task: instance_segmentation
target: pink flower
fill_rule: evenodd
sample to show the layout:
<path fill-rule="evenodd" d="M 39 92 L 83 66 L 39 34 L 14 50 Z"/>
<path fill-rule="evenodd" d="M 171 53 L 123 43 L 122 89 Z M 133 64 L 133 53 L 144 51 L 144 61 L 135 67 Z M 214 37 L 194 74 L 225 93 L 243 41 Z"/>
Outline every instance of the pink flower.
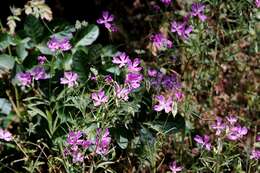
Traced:
<path fill-rule="evenodd" d="M 58 39 L 58 38 L 54 36 L 48 41 L 47 45 L 49 49 L 53 52 L 58 51 L 56 50 L 66 51 L 71 49 L 71 46 L 69 42 L 68 38 L 64 38 Z"/>
<path fill-rule="evenodd" d="M 142 79 L 143 79 L 143 76 L 140 74 L 132 73 L 128 73 L 126 76 L 125 80 L 125 84 L 129 85 L 129 87 L 135 89 L 139 87 L 140 87 Z"/>
<path fill-rule="evenodd" d="M 170 163 L 169 167 L 172 172 L 172 173 L 176 173 L 182 171 L 183 167 L 179 166 L 176 165 L 176 161 L 172 161 L 174 162 Z"/>
<path fill-rule="evenodd" d="M 259 160 L 260 158 L 260 150 L 258 149 L 253 149 L 250 156 L 250 159 Z"/>
<path fill-rule="evenodd" d="M 108 13 L 110 12 L 106 11 L 103 11 L 102 13 L 102 17 L 99 19 L 97 21 L 98 24 L 102 24 L 110 31 L 115 32 L 119 29 L 113 24 L 114 19 L 114 15 Z"/>
<path fill-rule="evenodd" d="M 96 93 L 92 93 L 91 96 L 92 99 L 94 103 L 94 106 L 98 106 L 102 104 L 102 103 L 106 103 L 108 101 L 108 97 L 106 96 L 104 91 L 102 90 L 100 90 L 100 91 Z"/>
<path fill-rule="evenodd" d="M 218 137 L 221 133 L 226 127 L 226 125 L 222 122 L 222 118 L 218 117 L 216 119 L 216 123 L 211 126 L 212 128 L 212 129 L 216 130 L 216 134 Z"/>
<path fill-rule="evenodd" d="M 168 48 L 171 48 L 172 46 L 172 42 L 165 37 L 162 33 L 158 33 L 153 35 L 150 37 L 150 39 L 152 42 L 153 46 L 154 46 L 159 50 L 164 50 Z"/>
<path fill-rule="evenodd" d="M 172 0 L 162 0 L 160 1 L 166 5 L 169 5 L 170 4 Z"/>
<path fill-rule="evenodd" d="M 208 135 L 205 135 L 202 137 L 198 135 L 197 134 L 194 138 L 195 141 L 200 145 L 202 146 L 200 147 L 205 147 L 209 152 L 211 148 L 211 146 L 210 139 Z"/>
<path fill-rule="evenodd" d="M 241 139 L 243 136 L 247 134 L 248 130 L 246 127 L 241 127 L 240 125 L 236 125 L 238 126 L 233 127 L 230 129 L 229 130 L 227 137 L 229 139 L 234 141 L 235 140 Z"/>
<path fill-rule="evenodd" d="M 112 62 L 115 64 L 118 64 L 119 66 L 119 68 L 121 68 L 127 64 L 130 60 L 128 56 L 127 56 L 125 52 L 118 52 L 113 58 Z"/>
<path fill-rule="evenodd" d="M 9 131 L 5 130 L 4 130 L 0 128 L 0 139 L 7 141 L 11 141 L 13 139 L 12 135 Z"/>
<path fill-rule="evenodd" d="M 128 99 L 128 94 L 129 94 L 131 90 L 128 88 L 121 87 L 121 86 L 116 83 L 115 88 L 116 97 L 125 101 L 129 100 Z"/>
<path fill-rule="evenodd" d="M 155 69 L 149 68 L 148 71 L 148 76 L 151 77 L 156 77 L 157 75 L 157 70 Z"/>
<path fill-rule="evenodd" d="M 237 121 L 237 117 L 232 115 L 231 115 L 227 117 L 226 116 L 227 121 L 232 125 L 234 125 Z"/>
<path fill-rule="evenodd" d="M 23 86 L 27 86 L 31 85 L 32 81 L 32 77 L 30 72 L 27 72 L 23 73 L 21 72 L 17 74 L 17 78 L 21 84 Z"/>
<path fill-rule="evenodd" d="M 182 22 L 183 23 L 179 22 L 173 21 L 171 23 L 171 32 L 172 32 L 176 33 L 175 32 L 183 39 L 188 39 L 189 36 L 192 31 L 192 26 L 188 25 L 190 26 L 188 26 L 186 21 Z"/>
<path fill-rule="evenodd" d="M 139 67 L 139 66 L 141 62 L 142 61 L 138 58 L 135 58 L 133 61 L 129 60 L 127 64 L 128 68 L 128 71 L 131 72 L 138 72 L 142 70 L 142 67 Z"/>
<path fill-rule="evenodd" d="M 198 16 L 201 21 L 205 21 L 207 18 L 204 14 L 203 15 L 204 11 L 205 6 L 201 3 L 193 3 L 191 9 L 192 7 L 191 15 L 195 17 L 196 16 Z"/>
<path fill-rule="evenodd" d="M 158 112 L 164 110 L 165 110 L 166 113 L 168 113 L 172 111 L 172 107 L 173 101 L 171 97 L 170 96 L 167 100 L 163 95 L 158 95 L 160 96 L 156 96 L 156 100 L 159 102 L 157 106 L 156 104 L 154 107 L 154 110 Z"/>
<path fill-rule="evenodd" d="M 38 56 L 38 58 L 37 59 L 39 64 L 44 64 L 47 60 L 48 59 L 44 56 Z"/>
<path fill-rule="evenodd" d="M 45 71 L 44 67 L 38 66 L 39 67 L 35 67 L 32 71 L 31 74 L 35 80 L 46 79 L 47 77 L 47 75 Z"/>
<path fill-rule="evenodd" d="M 183 97 L 184 99 L 184 94 L 180 91 L 176 91 L 175 94 L 174 94 L 177 101 L 182 101 Z"/>
<path fill-rule="evenodd" d="M 62 78 L 60 78 L 60 83 L 63 84 L 68 84 L 68 87 L 72 87 L 76 85 L 77 85 L 77 81 L 78 77 L 77 73 L 70 71 L 68 72 L 64 72 L 64 77 Z"/>
<path fill-rule="evenodd" d="M 255 4 L 257 8 L 260 8 L 260 0 L 255 0 Z"/>
<path fill-rule="evenodd" d="M 100 129 L 97 129 L 96 145 L 96 153 L 101 155 L 105 155 L 107 154 L 109 150 L 109 146 L 111 141 L 110 132 L 109 134 L 109 130 L 110 129 L 106 128 L 105 132 L 101 137 L 101 132 L 103 131 L 99 128 Z"/>

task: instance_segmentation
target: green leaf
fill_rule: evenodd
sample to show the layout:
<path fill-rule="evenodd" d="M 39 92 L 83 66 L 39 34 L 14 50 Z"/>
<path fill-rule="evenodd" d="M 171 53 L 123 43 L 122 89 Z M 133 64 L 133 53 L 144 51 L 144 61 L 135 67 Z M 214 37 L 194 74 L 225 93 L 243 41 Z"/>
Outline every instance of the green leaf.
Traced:
<path fill-rule="evenodd" d="M 89 51 L 80 49 L 76 51 L 73 55 L 72 60 L 73 58 L 72 67 L 73 71 L 77 73 L 79 75 L 79 79 L 82 81 L 86 81 L 88 77 L 89 71 L 87 56 L 88 56 L 87 52 Z"/>
<path fill-rule="evenodd" d="M 13 37 L 9 35 L 6 33 L 1 33 L 0 36 L 0 51 L 4 50 L 5 49 L 9 46 L 11 45 L 15 45 Z"/>
<path fill-rule="evenodd" d="M 118 76 L 120 75 L 120 71 L 119 67 L 113 67 L 106 69 L 106 71 L 114 74 Z"/>
<path fill-rule="evenodd" d="M 35 17 L 31 15 L 28 15 L 26 19 L 24 25 L 24 30 L 25 34 L 31 38 L 34 42 L 38 43 L 44 32 L 44 28 L 40 21 Z"/>
<path fill-rule="evenodd" d="M 11 112 L 12 108 L 11 109 L 11 104 L 8 100 L 4 98 L 0 98 L 0 113 L 7 114 L 9 114 Z"/>
<path fill-rule="evenodd" d="M 27 52 L 26 48 L 29 48 L 28 43 L 30 40 L 30 38 L 26 38 L 22 40 L 21 40 L 19 44 L 18 44 L 16 48 L 16 52 L 21 61 L 23 62 L 23 61 L 28 55 L 28 50 Z"/>
<path fill-rule="evenodd" d="M 116 54 L 117 50 L 116 49 L 113 45 L 108 45 L 104 47 L 103 47 L 101 51 L 101 55 L 102 59 L 104 57 L 112 57 Z"/>
<path fill-rule="evenodd" d="M 14 67 L 14 63 L 15 63 L 14 57 L 11 56 L 6 54 L 1 54 L 0 57 L 0 69 L 2 69 L 6 71 L 10 70 Z"/>
<path fill-rule="evenodd" d="M 92 44 L 97 38 L 99 34 L 99 28 L 95 25 L 90 25 L 88 26 L 84 29 L 83 30 L 81 34 L 82 35 L 83 35 L 79 41 L 75 44 L 75 47 L 82 46 L 87 46 Z"/>

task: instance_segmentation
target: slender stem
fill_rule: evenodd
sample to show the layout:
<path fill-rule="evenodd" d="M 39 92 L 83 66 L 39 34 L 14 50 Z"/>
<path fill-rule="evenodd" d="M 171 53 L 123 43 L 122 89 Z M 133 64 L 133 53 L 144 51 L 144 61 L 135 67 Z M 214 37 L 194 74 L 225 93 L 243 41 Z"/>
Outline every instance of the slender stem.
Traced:
<path fill-rule="evenodd" d="M 9 100 L 11 103 L 14 109 L 14 110 L 18 116 L 20 118 L 21 118 L 21 114 L 20 114 L 19 110 L 13 100 L 10 94 L 10 91 L 8 90 L 7 89 L 6 93 L 9 99 Z"/>

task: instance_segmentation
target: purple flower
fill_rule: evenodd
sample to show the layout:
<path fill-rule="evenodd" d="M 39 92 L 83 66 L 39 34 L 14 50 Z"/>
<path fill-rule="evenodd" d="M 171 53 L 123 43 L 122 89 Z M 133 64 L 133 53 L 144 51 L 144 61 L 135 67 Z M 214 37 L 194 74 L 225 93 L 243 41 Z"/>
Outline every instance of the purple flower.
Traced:
<path fill-rule="evenodd" d="M 166 5 L 169 5 L 170 4 L 172 0 L 162 0 L 160 1 Z"/>
<path fill-rule="evenodd" d="M 119 69 L 120 68 L 126 65 L 130 60 L 128 56 L 127 56 L 125 52 L 118 52 L 113 58 L 112 62 L 115 64 L 118 64 L 119 65 Z"/>
<path fill-rule="evenodd" d="M 163 75 L 161 83 L 163 87 L 167 90 L 171 90 L 180 89 L 181 87 L 181 83 L 179 82 L 176 74 L 171 74 L 169 75 Z"/>
<path fill-rule="evenodd" d="M 234 141 L 239 139 L 243 137 L 243 136 L 247 134 L 248 130 L 246 127 L 241 127 L 240 125 L 236 125 L 238 126 L 233 127 L 230 129 L 229 130 L 227 137 L 229 139 Z"/>
<path fill-rule="evenodd" d="M 32 81 L 31 73 L 29 72 L 27 72 L 23 73 L 21 72 L 17 74 L 17 77 L 22 86 L 27 86 L 31 85 Z"/>
<path fill-rule="evenodd" d="M 32 70 L 31 74 L 35 80 L 46 79 L 47 74 L 46 73 L 44 67 L 42 67 L 38 66 L 40 67 L 36 67 Z"/>
<path fill-rule="evenodd" d="M 133 73 L 129 73 L 126 75 L 125 82 L 125 83 L 129 85 L 131 88 L 135 89 L 139 87 L 140 87 L 141 84 L 140 84 L 143 78 L 144 77 L 140 74 Z"/>
<path fill-rule="evenodd" d="M 260 142 L 260 135 L 257 135 L 256 137 L 256 141 L 259 142 Z"/>
<path fill-rule="evenodd" d="M 9 131 L 5 130 L 4 130 L 0 128 L 0 139 L 7 141 L 11 141 L 13 139 L 12 135 Z"/>
<path fill-rule="evenodd" d="M 98 24 L 103 24 L 109 31 L 116 32 L 118 30 L 116 26 L 112 23 L 114 20 L 114 15 L 108 13 L 110 12 L 107 11 L 103 11 L 102 13 L 102 17 L 99 19 L 97 21 Z"/>
<path fill-rule="evenodd" d="M 108 97 L 106 96 L 104 91 L 102 90 L 100 90 L 100 91 L 96 93 L 92 93 L 91 96 L 92 99 L 94 103 L 94 106 L 98 106 L 102 104 L 102 103 L 106 103 L 108 101 Z"/>
<path fill-rule="evenodd" d="M 181 91 L 177 91 L 174 93 L 176 100 L 179 101 L 177 102 L 182 101 L 183 97 L 184 99 L 184 95 Z"/>
<path fill-rule="evenodd" d="M 109 150 L 109 146 L 111 141 L 110 132 L 109 134 L 109 129 L 107 128 L 106 127 L 105 132 L 101 137 L 101 132 L 103 131 L 99 128 L 100 129 L 97 129 L 96 145 L 96 153 L 101 155 L 105 155 L 107 154 Z"/>
<path fill-rule="evenodd" d="M 158 33 L 153 35 L 150 37 L 150 39 L 152 42 L 153 46 L 154 46 L 159 50 L 164 50 L 168 48 L 171 48 L 172 46 L 172 42 L 165 37 L 162 33 Z"/>
<path fill-rule="evenodd" d="M 260 150 L 258 149 L 253 149 L 250 156 L 250 159 L 259 160 L 260 158 Z"/>
<path fill-rule="evenodd" d="M 128 98 L 128 94 L 129 94 L 131 90 L 128 88 L 121 87 L 121 86 L 116 83 L 115 85 L 115 89 L 116 97 L 125 101 L 127 101 L 129 97 Z"/>
<path fill-rule="evenodd" d="M 64 72 L 64 77 L 62 78 L 60 78 L 60 83 L 63 84 L 68 84 L 68 87 L 72 87 L 76 85 L 77 85 L 77 81 L 78 77 L 77 73 L 70 71 L 68 72 Z"/>
<path fill-rule="evenodd" d="M 237 121 L 237 117 L 232 115 L 231 115 L 227 117 L 226 116 L 227 121 L 232 125 L 234 125 Z"/>
<path fill-rule="evenodd" d="M 167 100 L 163 95 L 158 95 L 160 96 L 156 96 L 156 100 L 159 102 L 157 106 L 156 104 L 154 107 L 154 110 L 158 112 L 164 110 L 165 110 L 166 113 L 168 113 L 172 111 L 172 107 L 173 101 L 171 97 L 170 96 Z"/>
<path fill-rule="evenodd" d="M 79 162 L 83 162 L 84 158 L 83 154 L 80 152 L 73 152 L 72 155 L 73 161 L 72 159 L 73 163 Z"/>
<path fill-rule="evenodd" d="M 205 6 L 201 3 L 193 3 L 191 8 L 192 12 L 191 10 L 191 15 L 195 17 L 198 16 L 201 21 L 205 21 L 207 18 L 204 14 L 203 15 L 204 11 Z"/>
<path fill-rule="evenodd" d="M 112 81 L 113 83 L 113 79 L 111 75 L 107 75 L 103 78 L 106 78 L 104 79 L 107 84 L 111 84 Z"/>
<path fill-rule="evenodd" d="M 131 72 L 138 72 L 142 70 L 142 67 L 139 67 L 139 66 L 141 62 L 142 61 L 138 58 L 135 58 L 133 61 L 129 60 L 127 64 L 128 68 L 128 71 Z"/>
<path fill-rule="evenodd" d="M 175 32 L 183 39 L 188 39 L 189 36 L 192 31 L 192 26 L 188 25 L 190 26 L 188 26 L 186 21 L 182 22 L 182 23 L 174 21 L 172 22 L 171 23 L 171 32 L 172 32 L 176 33 Z"/>
<path fill-rule="evenodd" d="M 156 77 L 157 73 L 157 70 L 156 69 L 148 68 L 148 76 L 151 77 Z"/>
<path fill-rule="evenodd" d="M 226 125 L 222 122 L 222 118 L 218 117 L 216 119 L 216 123 L 211 126 L 212 128 L 212 129 L 216 130 L 216 134 L 218 137 L 221 133 L 226 127 Z"/>
<path fill-rule="evenodd" d="M 38 56 L 37 59 L 39 64 L 44 64 L 47 60 L 48 59 L 44 56 Z"/>
<path fill-rule="evenodd" d="M 200 147 L 205 147 L 209 152 L 211 148 L 211 146 L 210 139 L 208 135 L 205 135 L 202 137 L 198 135 L 197 134 L 194 138 L 195 141 L 200 145 L 202 146 Z"/>
<path fill-rule="evenodd" d="M 255 0 L 255 4 L 257 8 L 260 8 L 260 0 Z"/>
<path fill-rule="evenodd" d="M 80 131 L 75 131 L 77 132 L 70 131 L 67 137 L 67 143 L 74 146 L 75 145 L 79 145 L 81 144 L 83 140 L 79 139 L 82 137 L 82 132 Z"/>
<path fill-rule="evenodd" d="M 71 49 L 71 46 L 69 42 L 68 38 L 58 39 L 58 38 L 54 36 L 48 41 L 47 45 L 49 49 L 53 52 L 58 51 L 56 50 L 66 51 Z"/>
<path fill-rule="evenodd" d="M 183 167 L 179 166 L 176 165 L 176 161 L 174 161 L 170 163 L 169 167 L 172 172 L 172 173 L 176 173 L 182 171 Z"/>

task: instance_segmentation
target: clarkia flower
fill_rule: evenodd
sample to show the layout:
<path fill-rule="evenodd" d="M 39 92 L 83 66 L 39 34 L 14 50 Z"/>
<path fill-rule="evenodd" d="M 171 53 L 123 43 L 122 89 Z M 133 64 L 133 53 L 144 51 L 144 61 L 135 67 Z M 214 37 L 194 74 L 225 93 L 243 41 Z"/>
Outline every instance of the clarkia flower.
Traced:
<path fill-rule="evenodd" d="M 205 135 L 202 137 L 198 135 L 197 134 L 194 138 L 195 141 L 202 147 L 206 148 L 206 150 L 210 151 L 211 147 L 210 139 L 208 135 Z"/>
<path fill-rule="evenodd" d="M 44 56 L 38 56 L 37 59 L 39 64 L 44 64 L 47 60 L 48 59 Z"/>
<path fill-rule="evenodd" d="M 234 125 L 237 121 L 237 117 L 232 115 L 231 115 L 227 117 L 226 116 L 227 121 L 232 125 Z"/>
<path fill-rule="evenodd" d="M 156 77 L 157 75 L 157 70 L 156 69 L 148 68 L 148 76 L 151 77 Z"/>
<path fill-rule="evenodd" d="M 4 130 L 0 128 L 0 139 L 7 141 L 11 141 L 13 139 L 12 135 L 9 131 L 5 130 Z"/>
<path fill-rule="evenodd" d="M 123 99 L 121 100 L 127 101 L 129 97 L 128 98 L 128 94 L 129 94 L 131 90 L 128 88 L 121 87 L 121 86 L 116 83 L 115 85 L 115 89 L 116 97 L 119 99 Z"/>
<path fill-rule="evenodd" d="M 99 129 L 97 129 L 96 146 L 96 153 L 101 155 L 105 155 L 107 154 L 109 150 L 109 146 L 111 141 L 110 132 L 109 134 L 109 129 L 107 128 L 105 129 L 105 133 L 101 136 L 102 131 L 99 127 Z"/>
<path fill-rule="evenodd" d="M 84 161 L 84 157 L 82 153 L 80 152 L 73 152 L 72 155 L 73 161 L 72 159 L 73 163 L 82 162 Z"/>
<path fill-rule="evenodd" d="M 172 46 L 172 42 L 165 37 L 162 33 L 158 33 L 153 35 L 150 37 L 150 39 L 152 42 L 153 46 L 154 46 L 159 50 L 164 50 L 168 48 L 171 48 Z"/>
<path fill-rule="evenodd" d="M 47 75 L 45 71 L 44 67 L 38 66 L 39 67 L 35 67 L 32 71 L 31 74 L 35 80 L 46 79 Z"/>
<path fill-rule="evenodd" d="M 259 160 L 260 158 L 260 150 L 258 149 L 253 149 L 251 152 L 250 159 Z"/>
<path fill-rule="evenodd" d="M 62 78 L 60 78 L 60 83 L 63 84 L 68 84 L 68 87 L 72 87 L 76 85 L 77 85 L 77 81 L 78 77 L 77 73 L 70 71 L 68 72 L 64 72 L 64 77 Z"/>
<path fill-rule="evenodd" d="M 187 22 L 186 21 L 182 22 L 180 22 L 172 21 L 171 24 L 171 32 L 175 33 L 176 32 L 181 38 L 186 40 L 187 39 L 189 38 L 190 33 L 191 33 L 193 28 L 191 27 L 193 26 L 187 25 Z"/>
<path fill-rule="evenodd" d="M 56 50 L 66 51 L 71 49 L 71 46 L 69 42 L 68 38 L 64 38 L 58 39 L 58 38 L 54 36 L 48 41 L 47 45 L 49 49 L 53 52 L 58 51 Z"/>
<path fill-rule="evenodd" d="M 218 117 L 216 119 L 216 123 L 211 126 L 212 128 L 212 129 L 216 130 L 216 134 L 218 137 L 221 133 L 226 127 L 226 125 L 222 122 L 222 118 Z"/>
<path fill-rule="evenodd" d="M 195 17 L 197 16 L 202 21 L 204 21 L 208 18 L 202 13 L 204 13 L 205 5 L 204 5 L 201 3 L 193 3 L 191 9 L 191 15 Z"/>
<path fill-rule="evenodd" d="M 256 141 L 259 142 L 260 142 L 260 135 L 257 135 L 256 137 Z"/>
<path fill-rule="evenodd" d="M 111 84 L 112 81 L 113 83 L 113 79 L 111 75 L 106 75 L 104 78 L 104 79 L 107 84 Z"/>
<path fill-rule="evenodd" d="M 135 89 L 139 87 L 140 87 L 141 83 L 141 82 L 143 78 L 142 74 L 132 73 L 128 73 L 126 76 L 125 80 L 125 84 L 129 85 L 131 89 L 132 88 Z"/>
<path fill-rule="evenodd" d="M 102 17 L 99 19 L 97 21 L 98 24 L 103 24 L 109 31 L 116 32 L 118 29 L 117 28 L 113 23 L 114 19 L 114 15 L 111 14 L 107 11 L 103 11 L 102 13 Z"/>
<path fill-rule="evenodd" d="M 112 62 L 115 64 L 118 64 L 119 66 L 119 68 L 121 68 L 127 64 L 128 64 L 128 63 L 130 60 L 126 53 L 124 52 L 118 52 L 113 58 Z"/>
<path fill-rule="evenodd" d="M 182 171 L 183 167 L 179 166 L 177 166 L 176 161 L 174 161 L 170 163 L 169 167 L 172 172 L 172 173 L 176 173 Z"/>
<path fill-rule="evenodd" d="M 169 5 L 170 4 L 172 0 L 162 0 L 160 1 L 166 5 Z"/>
<path fill-rule="evenodd" d="M 98 106 L 102 104 L 107 102 L 108 101 L 108 97 L 106 96 L 104 91 L 102 90 L 100 90 L 100 91 L 96 93 L 92 93 L 91 96 L 92 99 L 94 103 L 94 106 Z"/>
<path fill-rule="evenodd" d="M 83 140 L 79 139 L 82 137 L 82 132 L 80 131 L 75 131 L 77 132 L 70 131 L 67 137 L 67 143 L 71 145 L 81 145 Z"/>
<path fill-rule="evenodd" d="M 138 58 L 135 58 L 133 61 L 129 60 L 127 64 L 128 71 L 131 72 L 138 72 L 142 70 L 142 67 L 139 67 L 139 66 L 141 62 L 142 61 Z"/>
<path fill-rule="evenodd" d="M 176 99 L 178 102 L 183 100 L 184 96 L 184 94 L 180 91 L 176 91 L 174 94 Z"/>
<path fill-rule="evenodd" d="M 172 107 L 173 101 L 171 97 L 169 97 L 166 99 L 163 95 L 159 95 L 157 96 L 156 97 L 157 102 L 158 100 L 158 104 L 154 106 L 154 110 L 158 112 L 162 111 L 163 110 L 167 113 L 171 112 L 172 111 Z"/>
<path fill-rule="evenodd" d="M 27 86 L 31 85 L 32 81 L 31 73 L 29 72 L 25 72 L 23 73 L 21 72 L 17 74 L 17 78 L 21 84 L 23 86 Z"/>
<path fill-rule="evenodd" d="M 227 137 L 229 139 L 234 141 L 240 139 L 245 135 L 247 134 L 248 130 L 246 127 L 241 127 L 240 125 L 236 125 L 238 126 L 231 127 L 228 132 Z"/>
<path fill-rule="evenodd" d="M 257 8 L 260 8 L 260 0 L 255 0 L 255 4 Z"/>

